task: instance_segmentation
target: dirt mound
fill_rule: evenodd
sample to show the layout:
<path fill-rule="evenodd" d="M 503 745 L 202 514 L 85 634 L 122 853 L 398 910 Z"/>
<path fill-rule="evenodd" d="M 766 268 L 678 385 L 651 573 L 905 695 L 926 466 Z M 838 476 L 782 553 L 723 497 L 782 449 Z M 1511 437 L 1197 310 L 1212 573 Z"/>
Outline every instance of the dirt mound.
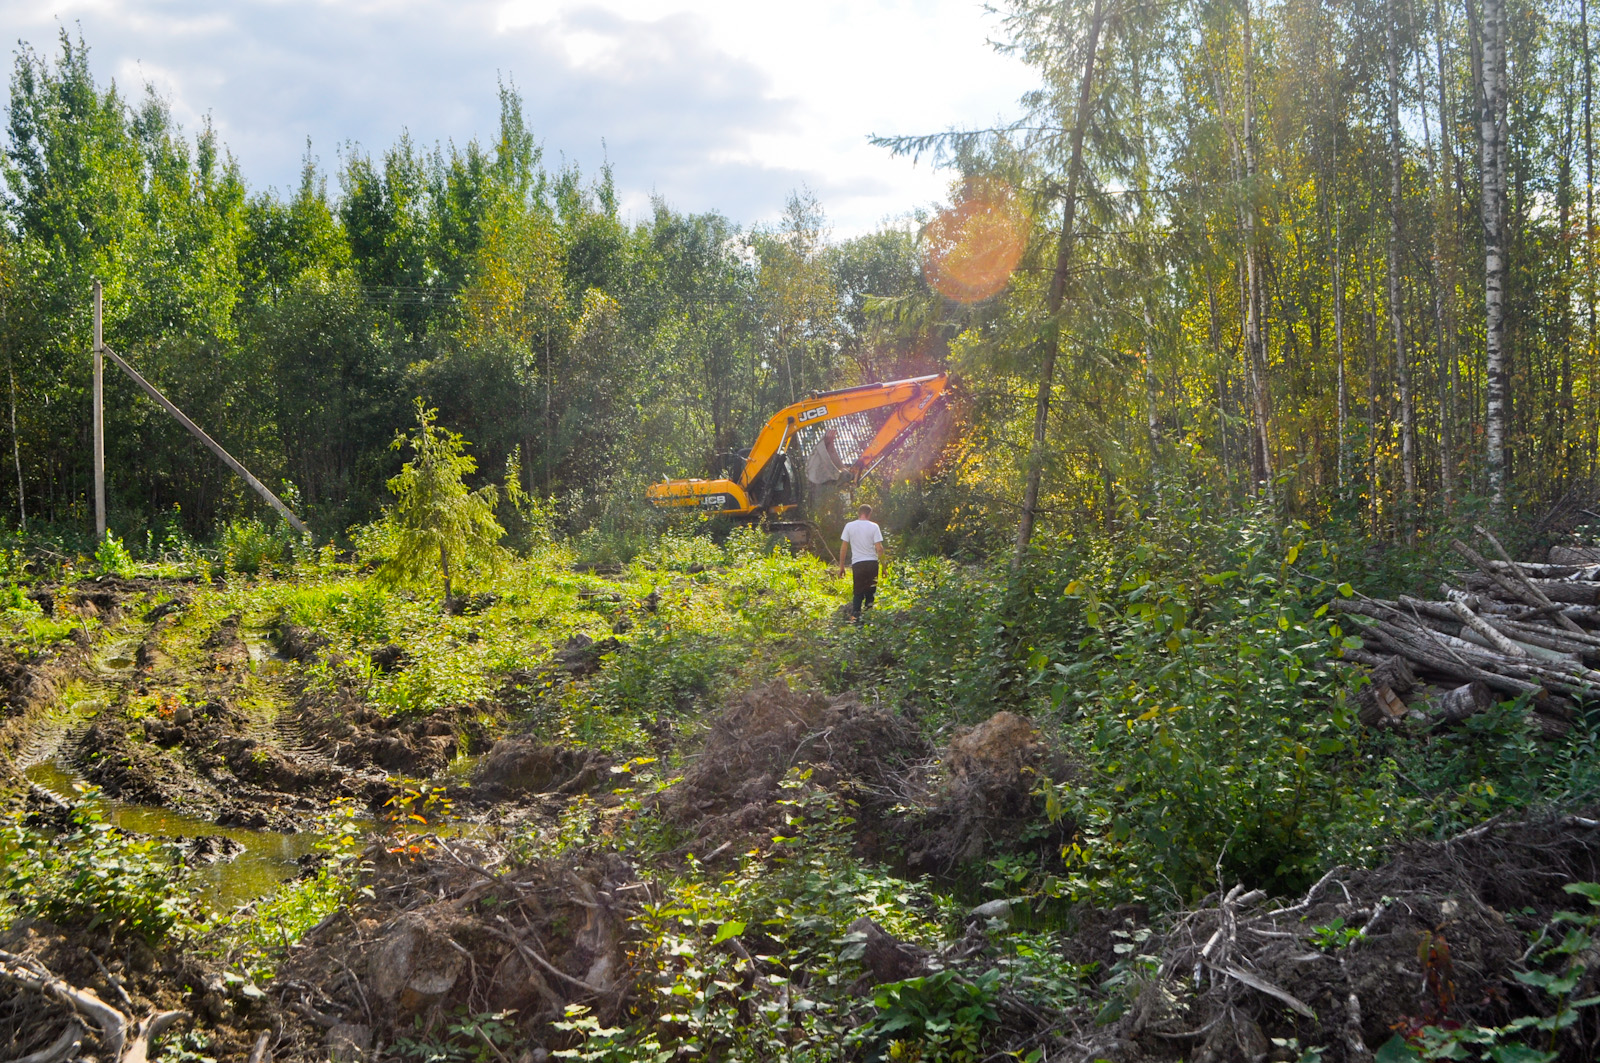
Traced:
<path fill-rule="evenodd" d="M 602 755 L 561 746 L 543 744 L 528 736 L 518 736 L 497 741 L 474 772 L 474 796 L 491 800 L 529 793 L 580 793 L 590 789 L 607 776 L 611 761 Z"/>
<path fill-rule="evenodd" d="M 120 719 L 99 719 L 73 743 L 73 759 L 82 766 L 86 779 L 104 790 L 107 796 L 125 801 L 167 807 L 187 808 L 203 812 L 210 796 L 181 761 L 165 751 L 129 736 L 127 722 Z"/>
<path fill-rule="evenodd" d="M 1600 880 L 1600 823 L 1588 818 L 1568 817 L 1539 823 L 1481 827 L 1448 842 L 1410 846 L 1384 867 L 1358 873 L 1334 869 L 1297 903 L 1281 907 L 1239 887 L 1178 919 L 1162 938 L 1142 947 L 1160 960 L 1161 975 L 1148 982 L 1112 1032 L 1115 1044 L 1101 1043 L 1095 1050 L 1110 1060 L 1227 1060 L 1249 1058 L 1274 1039 L 1296 1038 L 1301 1046 L 1324 1046 L 1324 1063 L 1369 1063 L 1375 1050 L 1400 1032 L 1425 1026 L 1503 1026 L 1519 1016 L 1549 1014 L 1554 1001 L 1515 978 L 1516 971 L 1535 969 L 1533 939 L 1558 911 L 1587 909 L 1586 902 L 1563 891 L 1568 882 Z M 1562 1060 L 1590 1060 L 1586 1043 L 1558 1043 Z M 1597 973 L 1592 966 L 1572 995 L 1594 994 Z M 1583 1038 L 1597 1035 L 1590 1017 Z M 1558 926 L 1546 948 L 1566 932 Z"/>
<path fill-rule="evenodd" d="M 1064 764 L 1051 751 L 1030 721 L 1004 710 L 974 728 L 957 733 L 941 757 L 946 775 L 923 810 L 903 823 L 907 868 L 917 874 L 943 875 L 990 852 L 1015 847 L 1023 835 L 1036 827 L 1041 817 L 1035 790 L 1041 776 L 1060 777 L 1068 773 Z M 1056 825 L 1042 844 L 1044 850 L 1059 849 L 1054 839 L 1070 835 L 1070 825 Z"/>
<path fill-rule="evenodd" d="M 411 659 L 401 646 L 390 643 L 376 648 L 370 652 L 369 657 L 375 667 L 385 674 L 391 674 L 411 664 Z"/>
<path fill-rule="evenodd" d="M 309 628 L 286 622 L 280 622 L 271 629 L 271 636 L 280 653 L 288 659 L 301 663 L 312 663 L 328 644 L 326 637 Z"/>
<path fill-rule="evenodd" d="M 815 693 L 797 693 L 779 680 L 738 697 L 713 723 L 703 747 L 682 779 L 662 795 L 661 808 L 670 821 L 694 828 L 693 850 L 701 852 L 776 825 L 781 781 L 791 768 L 811 768 L 813 783 L 835 790 L 858 803 L 857 828 L 866 849 L 875 852 L 885 839 L 885 819 L 894 805 L 913 799 L 920 786 L 921 765 L 929 759 L 931 750 L 912 723 L 847 693 L 831 699 Z"/>
<path fill-rule="evenodd" d="M 295 710 L 299 728 L 337 764 L 357 769 L 377 768 L 387 772 L 415 778 L 425 778 L 442 772 L 458 753 L 452 713 L 412 719 L 385 715 L 360 704 L 342 709 L 305 701 Z"/>
<path fill-rule="evenodd" d="M 597 641 L 584 634 L 577 634 L 554 654 L 556 666 L 575 678 L 593 674 L 600 669 L 602 657 L 619 649 L 621 645 L 618 639 L 608 637 Z"/>
<path fill-rule="evenodd" d="M 512 1012 L 523 1053 L 567 1043 L 548 1023 L 562 1018 L 568 1003 L 585 1003 L 606 1023 L 623 1014 L 634 988 L 628 953 L 631 918 L 652 893 L 620 856 L 604 855 L 513 867 L 491 864 L 485 852 L 459 840 L 414 863 L 384 858 L 375 872 L 374 896 L 310 936 L 279 972 L 274 991 L 285 1012 L 316 1017 L 317 1026 L 302 1025 L 292 1036 L 299 1038 L 298 1051 L 308 1057 L 328 1043 L 325 1031 L 339 1026 L 364 1051 L 403 1036 L 442 1033 L 454 1010 L 465 1005 L 472 1012 Z"/>
<path fill-rule="evenodd" d="M 10 646 L 0 646 L 0 705 L 10 714 L 21 712 L 32 702 L 47 699 L 54 696 L 54 687 L 36 664 L 22 658 Z"/>

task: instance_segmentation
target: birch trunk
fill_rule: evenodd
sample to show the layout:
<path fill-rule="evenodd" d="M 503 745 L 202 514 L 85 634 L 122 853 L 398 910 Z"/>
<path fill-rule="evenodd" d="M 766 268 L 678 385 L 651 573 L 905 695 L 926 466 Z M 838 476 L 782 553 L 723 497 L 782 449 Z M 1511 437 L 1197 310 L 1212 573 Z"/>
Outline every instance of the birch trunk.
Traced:
<path fill-rule="evenodd" d="M 1439 0 L 1434 0 L 1435 38 L 1438 81 L 1439 152 L 1437 163 L 1430 159 L 1434 180 L 1434 247 L 1436 288 L 1435 311 L 1437 320 L 1441 399 L 1441 485 L 1446 519 L 1453 513 L 1457 494 L 1455 429 L 1457 417 L 1458 372 L 1455 301 L 1454 212 L 1454 188 L 1451 178 L 1454 160 L 1452 147 L 1448 71 L 1445 55 L 1443 14 Z"/>
<path fill-rule="evenodd" d="M 1390 185 L 1387 284 L 1393 355 L 1400 404 L 1401 454 L 1403 491 L 1400 519 L 1401 529 L 1408 544 L 1415 541 L 1417 489 L 1415 450 L 1415 428 L 1408 353 L 1406 349 L 1400 280 L 1401 258 L 1402 195 L 1403 191 L 1401 137 L 1399 126 L 1399 12 L 1396 0 L 1388 0 L 1387 37 L 1388 123 Z"/>
<path fill-rule="evenodd" d="M 1270 402 L 1266 377 L 1268 360 L 1263 319 L 1264 305 L 1257 247 L 1257 214 L 1254 200 L 1255 180 L 1258 170 L 1255 146 L 1252 19 L 1251 0 L 1245 0 L 1243 23 L 1243 150 L 1248 193 L 1245 199 L 1246 335 L 1247 356 L 1257 444 L 1253 448 L 1253 472 L 1259 489 L 1270 499 L 1273 493 L 1273 468 L 1270 444 L 1269 420 Z"/>
<path fill-rule="evenodd" d="M 1483 0 L 1481 29 L 1482 39 L 1478 121 L 1482 178 L 1481 203 L 1485 264 L 1486 466 L 1491 507 L 1501 513 L 1506 505 L 1508 472 L 1506 451 L 1509 390 L 1509 360 L 1505 345 L 1505 313 L 1504 300 L 1506 275 L 1505 242 L 1506 177 L 1504 108 L 1505 104 L 1505 27 L 1504 0 Z"/>
<path fill-rule="evenodd" d="M 1072 134 L 1067 185 L 1064 197 L 1062 228 L 1047 303 L 1048 322 L 1044 353 L 1040 366 L 1033 431 L 1026 477 L 1024 496 L 1011 568 L 1016 571 L 1025 557 L 1034 527 L 1044 460 L 1055 363 L 1060 351 L 1060 319 L 1074 244 L 1074 224 L 1078 186 L 1081 178 L 1083 144 L 1091 111 L 1094 73 L 1103 18 L 1103 0 L 1095 0 L 1086 41 L 1084 67 Z"/>

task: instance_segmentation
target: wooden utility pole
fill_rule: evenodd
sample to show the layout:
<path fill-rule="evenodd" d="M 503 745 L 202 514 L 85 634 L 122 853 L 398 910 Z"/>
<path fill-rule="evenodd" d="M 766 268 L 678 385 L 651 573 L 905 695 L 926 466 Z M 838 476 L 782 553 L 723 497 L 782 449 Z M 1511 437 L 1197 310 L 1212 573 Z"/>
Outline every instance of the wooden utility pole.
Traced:
<path fill-rule="evenodd" d="M 102 294 L 102 286 L 99 278 L 93 281 L 93 331 L 92 436 L 95 517 L 97 542 L 105 540 L 107 533 L 107 522 L 105 500 L 104 455 Z"/>

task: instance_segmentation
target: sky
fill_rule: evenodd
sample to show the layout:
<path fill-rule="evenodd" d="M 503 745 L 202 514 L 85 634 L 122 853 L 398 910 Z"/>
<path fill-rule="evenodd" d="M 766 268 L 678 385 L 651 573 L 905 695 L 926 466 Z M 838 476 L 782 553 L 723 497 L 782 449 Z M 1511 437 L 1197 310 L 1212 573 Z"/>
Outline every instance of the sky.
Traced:
<path fill-rule="evenodd" d="M 191 134 L 208 114 L 253 190 L 296 188 L 309 136 L 312 154 L 330 174 L 351 149 L 378 155 L 406 130 L 418 144 L 492 142 L 497 127 L 499 79 L 515 84 L 548 167 L 574 161 L 589 175 L 610 160 L 625 215 L 642 219 L 656 194 L 680 211 L 718 210 L 742 225 L 773 221 L 794 189 L 809 188 L 825 210 L 835 237 L 849 237 L 947 198 L 949 175 L 870 145 L 869 134 L 897 135 L 986 126 L 1017 113 L 1017 100 L 1033 83 L 1027 68 L 988 45 L 1000 28 L 978 0 L 607 0 L 573 4 L 544 0 L 0 0 L 0 34 L 53 56 L 61 28 L 84 34 L 96 79 L 114 81 L 134 101 L 152 84 Z"/>

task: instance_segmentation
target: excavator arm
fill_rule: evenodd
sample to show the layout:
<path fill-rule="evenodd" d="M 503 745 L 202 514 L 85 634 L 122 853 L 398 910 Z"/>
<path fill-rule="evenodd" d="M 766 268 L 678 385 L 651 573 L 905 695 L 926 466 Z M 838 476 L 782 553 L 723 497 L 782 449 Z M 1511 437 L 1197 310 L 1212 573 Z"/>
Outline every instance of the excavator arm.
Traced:
<path fill-rule="evenodd" d="M 695 507 L 743 517 L 775 508 L 764 506 L 754 487 L 775 459 L 779 458 L 800 431 L 854 415 L 890 407 L 891 414 L 862 450 L 854 465 L 856 478 L 873 468 L 906 432 L 926 418 L 931 408 L 947 392 L 948 376 L 942 373 L 891 382 L 865 385 L 816 395 L 781 409 L 768 420 L 757 437 L 737 479 L 670 481 L 649 486 L 647 496 L 657 507 Z"/>

